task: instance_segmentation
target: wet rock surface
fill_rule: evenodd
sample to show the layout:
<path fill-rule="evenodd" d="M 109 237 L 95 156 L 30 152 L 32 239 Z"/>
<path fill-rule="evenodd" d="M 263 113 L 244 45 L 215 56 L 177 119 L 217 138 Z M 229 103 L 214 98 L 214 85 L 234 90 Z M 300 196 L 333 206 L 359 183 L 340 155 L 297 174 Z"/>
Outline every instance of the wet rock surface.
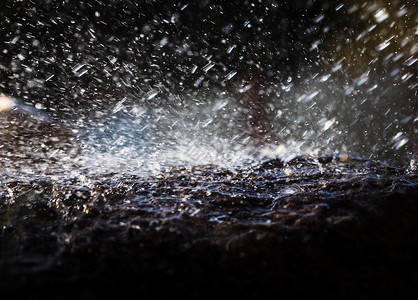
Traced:
<path fill-rule="evenodd" d="M 417 234 L 418 190 L 417 174 L 370 161 L 347 156 L 330 155 L 318 157 L 295 157 L 289 160 L 277 159 L 249 163 L 238 168 L 228 169 L 212 165 L 193 167 L 171 167 L 154 174 L 138 175 L 109 174 L 93 175 L 82 169 L 75 175 L 41 175 L 28 178 L 3 174 L 0 184 L 0 270 L 1 293 L 40 299 L 52 298 L 69 299 L 78 298 L 97 299 L 115 292 L 121 297 L 164 298 L 174 295 L 190 298 L 204 298 L 231 296 L 242 298 L 257 298 L 268 295 L 297 297 L 319 295 L 324 299 L 382 299 L 398 297 L 412 299 L 418 295 L 418 238 Z"/>

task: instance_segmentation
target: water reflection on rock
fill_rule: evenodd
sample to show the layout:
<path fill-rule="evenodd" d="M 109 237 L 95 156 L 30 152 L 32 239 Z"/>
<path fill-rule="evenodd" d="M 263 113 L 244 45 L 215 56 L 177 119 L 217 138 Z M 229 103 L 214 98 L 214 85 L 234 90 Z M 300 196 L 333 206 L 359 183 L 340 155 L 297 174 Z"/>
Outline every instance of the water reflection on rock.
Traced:
<path fill-rule="evenodd" d="M 70 176 L 38 176 L 28 180 L 5 175 L 0 184 L 1 258 L 1 286 L 17 294 L 24 285 L 37 295 L 51 295 L 47 287 L 74 287 L 71 292 L 78 297 L 82 292 L 80 285 L 100 296 L 113 289 L 124 295 L 141 294 L 145 297 L 163 297 L 178 291 L 187 297 L 201 295 L 201 291 L 215 285 L 211 292 L 222 292 L 245 296 L 248 292 L 258 296 L 270 291 L 292 292 L 298 285 L 304 285 L 308 291 L 328 290 L 332 295 L 356 294 L 362 289 L 348 289 L 364 280 L 370 286 L 367 295 L 395 292 L 396 278 L 392 265 L 395 261 L 404 267 L 405 277 L 414 272 L 408 264 L 418 245 L 411 235 L 416 230 L 417 196 L 417 174 L 352 156 L 332 154 L 312 157 L 305 156 L 248 163 L 232 169 L 211 165 L 189 167 L 173 166 L 148 175 L 112 173 L 92 174 L 85 168 Z M 406 281 L 404 293 L 411 293 L 416 290 Z M 394 257 L 386 252 L 401 250 Z M 379 275 L 373 270 L 379 266 Z"/>

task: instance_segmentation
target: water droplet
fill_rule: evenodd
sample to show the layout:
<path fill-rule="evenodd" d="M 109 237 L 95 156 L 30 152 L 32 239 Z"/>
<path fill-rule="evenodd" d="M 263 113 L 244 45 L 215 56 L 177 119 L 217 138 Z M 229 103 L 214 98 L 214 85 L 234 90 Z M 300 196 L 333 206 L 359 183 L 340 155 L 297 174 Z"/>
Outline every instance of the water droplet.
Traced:
<path fill-rule="evenodd" d="M 398 61 L 399 59 L 403 57 L 403 54 L 401 53 L 397 54 L 392 60 L 394 62 Z"/>
<path fill-rule="evenodd" d="M 162 47 L 168 44 L 169 41 L 167 37 L 163 37 L 160 42 L 160 46 Z"/>
<path fill-rule="evenodd" d="M 17 36 L 13 38 L 10 42 L 12 44 L 16 44 L 20 38 L 20 36 Z"/>
<path fill-rule="evenodd" d="M 408 116 L 404 118 L 400 121 L 401 124 L 405 124 L 411 120 L 412 120 L 413 116 Z"/>
<path fill-rule="evenodd" d="M 407 14 L 407 9 L 403 7 L 403 8 L 400 9 L 396 14 L 397 17 L 400 17 L 406 14 Z"/>
<path fill-rule="evenodd" d="M 6 111 L 12 108 L 15 104 L 14 100 L 11 98 L 3 94 L 0 94 L 0 112 L 2 111 Z"/>
<path fill-rule="evenodd" d="M 319 49 L 318 48 L 318 47 L 322 42 L 321 40 L 317 40 L 313 42 L 309 50 L 311 51 Z"/>
<path fill-rule="evenodd" d="M 367 32 L 371 32 L 372 31 L 377 27 L 376 24 L 374 24 L 368 28 L 367 31 Z"/>
<path fill-rule="evenodd" d="M 376 22 L 380 23 L 387 19 L 389 16 L 389 15 L 385 8 L 381 8 L 383 9 L 379 9 L 374 12 L 373 17 L 375 18 Z"/>
<path fill-rule="evenodd" d="M 325 15 L 323 14 L 321 14 L 314 19 L 314 23 L 318 23 L 322 21 L 325 17 Z"/>
<path fill-rule="evenodd" d="M 109 56 L 108 59 L 109 61 L 112 65 L 115 64 L 118 59 L 117 57 Z"/>
<path fill-rule="evenodd" d="M 405 62 L 405 65 L 408 66 L 412 66 L 418 59 L 418 58 L 415 58 L 413 56 L 409 57 Z"/>
<path fill-rule="evenodd" d="M 207 72 L 215 66 L 215 63 L 214 62 L 210 62 L 207 64 L 202 68 L 205 73 Z"/>
<path fill-rule="evenodd" d="M 358 6 L 357 5 L 353 5 L 353 6 L 349 8 L 347 12 L 349 13 L 347 14 L 351 14 L 357 11 L 358 10 Z"/>
<path fill-rule="evenodd" d="M 342 68 L 342 64 L 340 63 L 338 63 L 334 65 L 332 69 L 332 72 L 335 72 L 341 69 Z"/>
<path fill-rule="evenodd" d="M 369 79 L 368 74 L 369 76 L 369 71 L 368 71 L 364 73 L 360 76 L 360 77 L 356 79 L 355 83 L 359 86 L 362 85 L 368 81 Z"/>
<path fill-rule="evenodd" d="M 237 73 L 236 71 L 232 71 L 228 73 L 225 78 L 225 81 L 228 81 L 229 80 L 237 74 Z"/>
<path fill-rule="evenodd" d="M 316 97 L 320 92 L 318 91 L 314 91 L 305 98 L 305 101 L 310 101 Z"/>
<path fill-rule="evenodd" d="M 35 106 L 36 109 L 44 109 L 45 108 L 43 104 L 41 103 L 36 103 Z"/>
<path fill-rule="evenodd" d="M 398 132 L 392 139 L 392 141 L 394 144 L 393 148 L 396 150 L 400 149 L 400 148 L 406 144 L 409 140 L 405 135 L 406 134 L 402 132 Z"/>
<path fill-rule="evenodd" d="M 91 27 L 90 29 L 89 27 L 88 32 L 93 39 L 96 39 L 95 32 Z"/>
<path fill-rule="evenodd" d="M 119 111 L 123 108 L 123 103 L 127 100 L 126 97 L 124 98 L 116 104 L 112 111 L 113 114 L 117 113 Z"/>
<path fill-rule="evenodd" d="M 228 47 L 227 52 L 227 54 L 229 54 L 234 50 L 232 49 L 236 48 L 236 45 L 231 45 L 233 46 Z"/>
<path fill-rule="evenodd" d="M 390 45 L 390 41 L 388 40 L 385 41 L 378 45 L 377 50 L 380 51 L 381 51 L 386 48 Z"/>
<path fill-rule="evenodd" d="M 217 111 L 222 109 L 223 108 L 227 105 L 229 101 L 227 100 L 223 100 L 225 101 L 221 101 L 216 104 L 213 109 L 213 111 Z"/>
<path fill-rule="evenodd" d="M 412 79 L 413 74 L 412 74 L 408 72 L 401 77 L 402 81 L 404 81 L 404 82 L 410 79 L 411 77 Z"/>
<path fill-rule="evenodd" d="M 345 4 L 339 4 L 335 9 L 335 11 L 337 11 L 341 9 L 344 5 Z"/>
<path fill-rule="evenodd" d="M 213 122 L 213 118 L 211 118 L 207 119 L 204 123 L 202 123 L 201 127 L 204 128 L 208 126 L 209 124 Z"/>
<path fill-rule="evenodd" d="M 49 76 L 45 79 L 45 82 L 49 81 L 56 75 L 53 74 Z"/>
<path fill-rule="evenodd" d="M 194 85 L 196 87 L 198 87 L 204 79 L 204 76 L 199 77 L 195 82 Z"/>
<path fill-rule="evenodd" d="M 80 77 L 82 76 L 88 72 L 88 67 L 87 69 L 86 64 L 80 64 L 76 65 L 72 70 L 72 72 L 76 77 Z"/>
<path fill-rule="evenodd" d="M 153 99 L 159 92 L 158 90 L 154 89 L 153 89 L 149 91 L 144 95 L 144 100 L 148 101 L 149 100 Z"/>
<path fill-rule="evenodd" d="M 326 81 L 330 78 L 331 74 L 326 74 L 324 75 L 319 78 L 319 82 L 325 82 Z"/>
<path fill-rule="evenodd" d="M 298 189 L 290 187 L 288 188 L 283 189 L 279 192 L 281 192 L 281 194 L 286 195 L 290 195 L 294 194 L 298 192 Z"/>
<path fill-rule="evenodd" d="M 336 122 L 336 118 L 334 117 L 330 119 L 323 118 L 325 119 L 322 119 L 318 122 L 321 127 L 323 132 L 327 130 L 332 127 L 335 122 Z"/>

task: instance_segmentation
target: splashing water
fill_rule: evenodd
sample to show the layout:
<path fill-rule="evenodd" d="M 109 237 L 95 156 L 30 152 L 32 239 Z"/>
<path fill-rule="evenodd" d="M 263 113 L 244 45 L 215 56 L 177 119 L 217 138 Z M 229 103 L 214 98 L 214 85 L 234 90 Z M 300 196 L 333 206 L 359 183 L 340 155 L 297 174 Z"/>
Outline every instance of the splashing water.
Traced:
<path fill-rule="evenodd" d="M 1 15 L 3 48 L 0 64 L 2 75 L 1 91 L 18 99 L 21 107 L 33 107 L 33 115 L 47 115 L 74 134 L 82 153 L 78 160 L 104 170 L 158 166 L 170 164 L 199 164 L 238 165 L 249 159 L 258 159 L 291 153 L 304 154 L 341 151 L 406 167 L 416 156 L 416 82 L 417 39 L 416 6 L 398 1 L 388 4 L 383 1 L 356 1 L 352 3 L 324 2 L 299 4 L 255 3 L 237 7 L 235 3 L 192 4 L 164 5 L 158 2 L 137 7 L 128 1 L 125 6 L 118 2 L 112 11 L 101 5 L 89 5 L 82 0 L 79 4 L 62 3 L 58 7 L 21 3 L 7 4 Z M 148 15 L 135 13 L 148 10 Z"/>
<path fill-rule="evenodd" d="M 32 298 L 43 298 L 41 288 L 59 287 L 53 298 L 74 287 L 83 299 L 97 286 L 98 295 L 107 294 L 107 286 L 114 286 L 118 293 L 132 290 L 132 295 L 151 296 L 178 291 L 185 296 L 218 289 L 216 298 L 232 285 L 233 297 L 256 295 L 257 288 L 281 296 L 290 287 L 308 292 L 322 288 L 320 296 L 349 297 L 381 298 L 393 286 L 396 295 L 416 292 L 416 258 L 417 170 L 417 111 L 418 9 L 413 1 L 354 0 L 280 1 L 139 1 L 123 0 L 103 1 L 5 0 L 0 10 L 0 265 L 0 287 L 4 296 L 30 292 Z"/>

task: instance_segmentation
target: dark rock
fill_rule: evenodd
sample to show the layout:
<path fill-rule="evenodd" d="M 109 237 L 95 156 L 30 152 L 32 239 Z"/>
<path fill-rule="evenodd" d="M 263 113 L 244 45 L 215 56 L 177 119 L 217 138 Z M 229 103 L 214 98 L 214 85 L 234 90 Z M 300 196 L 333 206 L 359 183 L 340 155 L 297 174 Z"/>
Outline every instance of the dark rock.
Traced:
<path fill-rule="evenodd" d="M 404 300 L 418 296 L 417 280 L 418 222 L 418 184 L 416 174 L 374 166 L 369 168 L 361 161 L 317 163 L 318 157 L 296 157 L 297 164 L 288 163 L 283 171 L 278 159 L 234 170 L 210 166 L 168 169 L 154 176 L 88 175 L 60 180 L 47 178 L 30 180 L 4 176 L 0 186 L 0 284 L 3 295 L 11 294 L 15 297 L 31 295 L 33 299 L 59 298 L 72 299 L 83 296 L 94 299 L 116 292 L 120 297 L 163 298 L 178 294 L 185 298 L 210 298 L 222 296 L 258 299 L 272 294 L 284 297 L 305 297 L 319 294 L 324 299 L 388 299 L 401 296 Z"/>

